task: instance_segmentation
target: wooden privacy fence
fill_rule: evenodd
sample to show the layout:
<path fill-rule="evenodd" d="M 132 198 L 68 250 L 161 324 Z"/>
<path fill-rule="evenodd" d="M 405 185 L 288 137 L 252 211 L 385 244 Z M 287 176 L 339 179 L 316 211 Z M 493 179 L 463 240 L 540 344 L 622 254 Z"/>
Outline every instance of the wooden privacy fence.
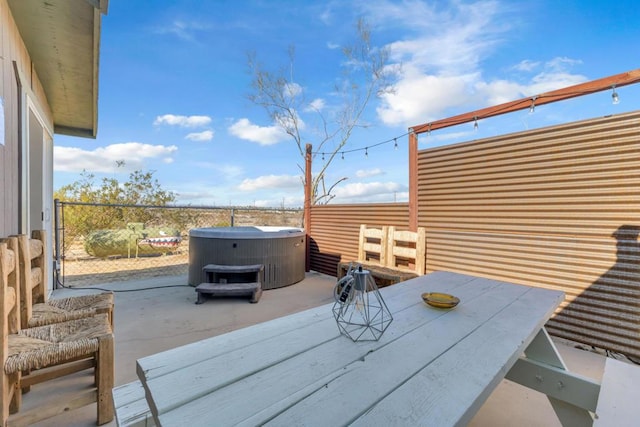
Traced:
<path fill-rule="evenodd" d="M 640 170 L 640 111 L 419 151 L 417 158 L 417 224 L 426 228 L 426 271 L 447 270 L 565 291 L 566 299 L 546 327 L 553 335 L 640 357 Z M 334 262 L 356 256 L 359 223 L 408 227 L 408 204 L 314 206 L 311 211 L 312 269 L 335 275 Z"/>

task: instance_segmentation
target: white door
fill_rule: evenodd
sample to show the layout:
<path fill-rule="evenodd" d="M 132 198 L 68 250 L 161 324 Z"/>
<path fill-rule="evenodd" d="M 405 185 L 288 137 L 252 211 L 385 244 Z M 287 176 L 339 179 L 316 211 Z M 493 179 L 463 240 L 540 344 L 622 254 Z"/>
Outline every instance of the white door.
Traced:
<path fill-rule="evenodd" d="M 22 233 L 30 235 L 32 230 L 45 230 L 48 241 L 45 250 L 46 260 L 50 261 L 48 266 L 47 285 L 48 290 L 53 290 L 53 283 L 51 269 L 53 260 L 52 235 L 53 187 L 53 142 L 52 133 L 48 130 L 33 104 L 27 95 L 26 110 L 25 137 L 23 141 L 23 161 L 23 193 L 22 202 L 23 206 L 22 225 Z"/>

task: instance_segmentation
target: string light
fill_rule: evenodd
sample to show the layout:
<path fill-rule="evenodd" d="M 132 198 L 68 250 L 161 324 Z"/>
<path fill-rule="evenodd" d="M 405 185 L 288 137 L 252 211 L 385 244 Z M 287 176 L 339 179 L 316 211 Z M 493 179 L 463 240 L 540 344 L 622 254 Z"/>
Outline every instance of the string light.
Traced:
<path fill-rule="evenodd" d="M 534 96 L 531 100 L 531 105 L 529 109 L 529 114 L 533 114 L 535 111 L 535 101 L 537 98 L 537 96 Z"/>
<path fill-rule="evenodd" d="M 397 139 L 410 135 L 418 137 L 418 135 L 413 128 L 409 128 L 407 133 L 395 137 L 369 146 L 340 151 L 342 160 L 344 160 L 345 154 L 364 150 L 366 158 L 368 155 L 368 149 L 392 142 L 394 142 L 394 150 L 398 147 Z M 550 95 L 536 95 L 532 97 L 519 100 L 522 103 L 530 101 L 529 108 L 529 113 L 534 113 L 536 105 L 535 102 L 540 99 L 550 97 Z M 457 118 L 454 120 L 438 120 L 438 128 L 453 126 L 464 123 L 469 119 L 463 119 Z M 620 101 L 619 95 L 616 90 L 616 85 L 611 85 L 612 93 L 611 95 L 613 104 L 618 104 Z M 501 106 L 503 109 L 497 109 L 492 112 L 491 116 L 501 114 L 501 110 L 506 110 L 513 107 L 513 104 L 509 103 Z M 576 91 L 565 95 L 581 96 L 592 92 L 589 91 Z M 472 127 L 477 131 L 479 127 L 478 120 L 481 117 L 475 116 L 473 118 L 474 123 Z M 431 136 L 432 127 L 432 123 L 426 123 L 427 128 L 426 130 L 427 136 Z M 317 151 L 312 153 L 315 155 L 320 154 L 325 161 L 325 154 L 331 154 Z"/>
<path fill-rule="evenodd" d="M 373 148 L 376 147 L 393 142 L 395 147 L 397 144 L 399 148 L 397 140 L 407 136 L 411 134 L 411 130 L 407 131 L 409 132 L 397 136 L 390 139 L 379 142 L 375 144 L 370 145 L 366 147 L 363 147 L 340 151 L 336 151 L 335 154 L 340 153 L 343 160 L 345 155 L 346 154 L 361 151 L 365 151 L 367 152 L 369 148 Z M 324 160 L 324 155 L 330 155 L 333 153 L 327 152 L 316 151 L 312 154 L 322 156 Z"/>

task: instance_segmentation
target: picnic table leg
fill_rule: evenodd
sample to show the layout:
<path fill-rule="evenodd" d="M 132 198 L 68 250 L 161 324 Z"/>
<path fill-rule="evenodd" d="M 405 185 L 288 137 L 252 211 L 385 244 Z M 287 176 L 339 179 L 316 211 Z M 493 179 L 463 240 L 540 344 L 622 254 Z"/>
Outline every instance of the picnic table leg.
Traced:
<path fill-rule="evenodd" d="M 525 351 L 525 357 L 519 359 L 507 374 L 505 378 L 546 394 L 558 418 L 563 426 L 591 426 L 593 422 L 592 412 L 595 412 L 600 387 L 598 383 L 589 378 L 570 372 L 545 329 L 543 327 Z"/>

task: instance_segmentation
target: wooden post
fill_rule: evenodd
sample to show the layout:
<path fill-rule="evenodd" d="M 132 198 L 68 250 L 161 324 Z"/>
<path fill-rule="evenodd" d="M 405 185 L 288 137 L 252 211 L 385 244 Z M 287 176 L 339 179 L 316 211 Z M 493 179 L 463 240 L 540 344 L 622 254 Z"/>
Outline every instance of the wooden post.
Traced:
<path fill-rule="evenodd" d="M 412 231 L 416 231 L 418 226 L 418 190 L 417 186 L 418 182 L 417 171 L 417 151 L 418 138 L 413 129 L 409 129 L 408 153 L 409 155 L 408 163 L 409 175 L 409 199 L 408 203 L 409 207 L 409 219 L 408 228 Z"/>
<path fill-rule="evenodd" d="M 305 254 L 305 271 L 310 272 L 310 240 L 311 218 L 311 202 L 312 180 L 312 144 L 306 144 L 305 165 L 304 197 L 304 225 L 306 237 L 305 239 L 306 243 Z"/>

